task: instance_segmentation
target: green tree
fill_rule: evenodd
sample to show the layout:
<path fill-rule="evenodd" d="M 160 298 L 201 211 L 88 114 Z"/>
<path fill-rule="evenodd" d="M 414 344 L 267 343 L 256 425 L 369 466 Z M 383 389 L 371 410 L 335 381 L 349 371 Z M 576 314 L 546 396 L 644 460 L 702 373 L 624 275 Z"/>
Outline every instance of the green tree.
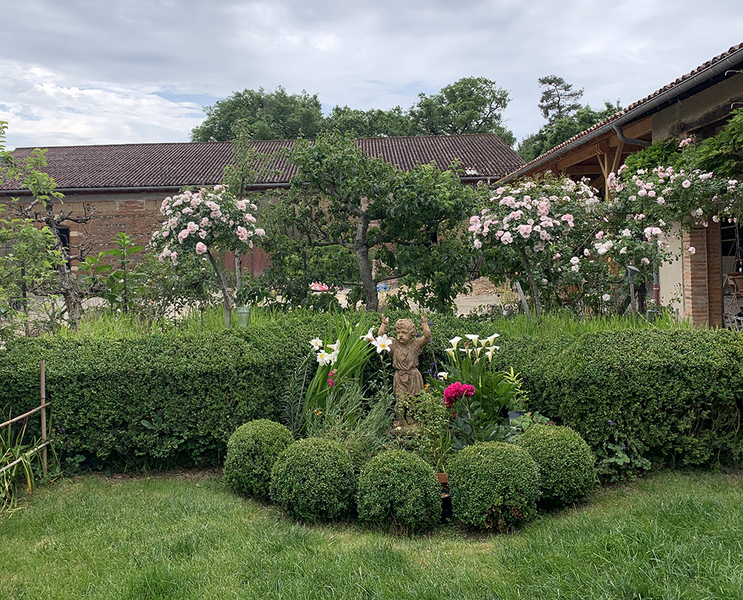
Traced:
<path fill-rule="evenodd" d="M 75 253 L 61 232 L 72 224 L 85 225 L 94 217 L 95 209 L 85 204 L 83 215 L 75 215 L 70 211 L 62 210 L 63 194 L 56 190 L 56 182 L 43 170 L 46 166 L 45 150 L 35 149 L 32 154 L 24 159 L 18 159 L 12 152 L 4 150 L 5 132 L 8 124 L 0 120 L 0 182 L 5 178 L 18 181 L 21 187 L 28 189 L 31 196 L 30 201 L 13 198 L 14 208 L 21 218 L 32 221 L 49 229 L 55 240 L 55 249 L 60 253 L 62 260 L 55 264 L 58 277 L 58 291 L 64 298 L 69 321 L 74 327 L 82 314 L 81 290 L 72 271 L 72 261 L 84 261 L 87 249 L 84 244 L 79 244 Z"/>
<path fill-rule="evenodd" d="M 273 92 L 268 92 L 261 88 L 254 90 L 245 89 L 204 108 L 207 117 L 203 123 L 192 130 L 191 137 L 193 142 L 224 141 L 235 139 L 234 125 L 242 119 L 254 140 L 263 140 L 295 139 L 301 136 L 314 138 L 323 126 L 322 108 L 317 94 L 310 96 L 305 90 L 300 94 L 288 94 L 284 88 L 280 86 Z"/>
<path fill-rule="evenodd" d="M 517 152 L 524 160 L 528 162 L 601 121 L 621 110 L 619 103 L 615 105 L 606 101 L 603 109 L 595 111 L 588 105 L 579 108 L 574 114 L 556 119 L 552 122 L 544 125 L 537 133 L 526 137 L 519 144 Z"/>
<path fill-rule="evenodd" d="M 538 78 L 538 82 L 542 89 L 540 100 L 538 104 L 541 114 L 549 123 L 553 123 L 557 120 L 570 116 L 580 109 L 581 105 L 578 101 L 583 97 L 584 89 L 573 89 L 573 85 L 568 83 L 562 78 L 555 75 L 546 76 Z"/>
<path fill-rule="evenodd" d="M 444 87 L 436 94 L 430 96 L 420 93 L 418 102 L 409 110 L 409 114 L 420 135 L 450 135 L 495 133 L 511 147 L 515 142 L 515 137 L 502 123 L 502 112 L 507 106 L 510 99 L 507 91 L 498 87 L 494 81 L 481 77 L 467 77 Z"/>
<path fill-rule="evenodd" d="M 355 137 L 395 137 L 415 135 L 416 129 L 409 115 L 399 106 L 389 110 L 372 109 L 367 111 L 352 109 L 347 106 L 336 106 L 325 119 L 325 130 L 336 130 L 343 135 L 349 134 Z"/>

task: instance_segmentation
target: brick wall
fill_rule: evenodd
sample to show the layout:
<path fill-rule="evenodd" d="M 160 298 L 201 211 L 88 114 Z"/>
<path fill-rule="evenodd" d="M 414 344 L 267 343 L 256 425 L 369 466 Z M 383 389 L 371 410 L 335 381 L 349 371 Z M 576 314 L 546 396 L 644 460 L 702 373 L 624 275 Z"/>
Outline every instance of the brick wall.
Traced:
<path fill-rule="evenodd" d="M 712 326 L 722 326 L 721 244 L 719 223 L 710 223 L 708 227 L 695 227 L 683 236 L 683 260 L 684 298 L 685 314 L 692 319 L 693 323 L 698 326 L 705 324 Z M 696 251 L 693 255 L 687 250 L 692 246 Z"/>

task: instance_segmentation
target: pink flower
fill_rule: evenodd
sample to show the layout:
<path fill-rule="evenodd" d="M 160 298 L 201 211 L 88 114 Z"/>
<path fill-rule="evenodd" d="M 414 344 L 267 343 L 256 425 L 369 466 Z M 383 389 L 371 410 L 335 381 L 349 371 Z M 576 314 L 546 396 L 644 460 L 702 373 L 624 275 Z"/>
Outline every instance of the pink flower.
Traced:
<path fill-rule="evenodd" d="M 310 288 L 312 291 L 323 292 L 328 291 L 329 287 L 325 284 L 320 282 L 313 282 L 310 284 Z"/>
<path fill-rule="evenodd" d="M 198 255 L 202 255 L 206 253 L 207 251 L 207 246 L 202 242 L 198 242 L 196 245 L 195 250 Z"/>
<path fill-rule="evenodd" d="M 461 382 L 456 382 L 449 385 L 444 392 L 444 400 L 443 404 L 449 408 L 451 408 L 455 401 L 460 398 L 466 396 L 473 396 L 475 392 L 474 386 L 466 384 L 462 384 Z"/>
<path fill-rule="evenodd" d="M 508 244 L 513 242 L 513 237 L 511 233 L 507 231 L 501 236 L 501 240 L 503 244 Z"/>
<path fill-rule="evenodd" d="M 239 239 L 244 242 L 248 239 L 248 230 L 241 226 L 238 226 L 236 231 Z"/>
<path fill-rule="evenodd" d="M 529 238 L 530 235 L 532 231 L 532 226 L 528 224 L 522 224 L 517 227 L 517 229 L 520 235 L 524 238 Z"/>
<path fill-rule="evenodd" d="M 178 235 L 178 239 L 181 244 L 189 235 L 189 230 L 187 229 L 183 229 Z"/>
<path fill-rule="evenodd" d="M 691 186 L 691 182 L 687 179 L 682 182 L 682 187 L 684 188 L 688 188 Z"/>
<path fill-rule="evenodd" d="M 690 255 L 694 255 L 696 252 L 696 251 L 695 247 L 692 246 L 688 248 L 688 251 Z"/>

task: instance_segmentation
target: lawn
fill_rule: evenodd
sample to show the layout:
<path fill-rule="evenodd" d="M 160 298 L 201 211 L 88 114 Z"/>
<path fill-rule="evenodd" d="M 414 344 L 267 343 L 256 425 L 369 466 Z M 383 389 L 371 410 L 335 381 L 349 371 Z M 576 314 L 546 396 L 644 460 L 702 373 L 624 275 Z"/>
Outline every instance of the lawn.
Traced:
<path fill-rule="evenodd" d="M 350 524 L 308 527 L 288 522 L 272 507 L 241 499 L 224 488 L 217 476 L 176 475 L 134 479 L 88 476 L 62 481 L 34 492 L 24 509 L 0 520 L 0 599 L 132 598 L 140 600 L 162 598 L 428 598 L 433 599 L 608 598 L 743 598 L 743 476 L 670 472 L 624 486 L 595 492 L 586 505 L 545 516 L 513 535 L 473 535 L 451 524 L 426 537 L 398 538 Z"/>

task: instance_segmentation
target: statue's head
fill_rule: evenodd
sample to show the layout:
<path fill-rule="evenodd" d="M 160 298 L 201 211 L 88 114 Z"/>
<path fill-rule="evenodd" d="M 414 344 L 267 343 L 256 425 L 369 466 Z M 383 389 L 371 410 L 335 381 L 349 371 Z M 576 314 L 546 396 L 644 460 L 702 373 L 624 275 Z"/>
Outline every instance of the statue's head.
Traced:
<path fill-rule="evenodd" d="M 415 335 L 416 329 L 411 319 L 403 318 L 405 319 L 399 319 L 395 324 L 395 330 L 398 341 L 403 344 L 408 343 Z"/>

